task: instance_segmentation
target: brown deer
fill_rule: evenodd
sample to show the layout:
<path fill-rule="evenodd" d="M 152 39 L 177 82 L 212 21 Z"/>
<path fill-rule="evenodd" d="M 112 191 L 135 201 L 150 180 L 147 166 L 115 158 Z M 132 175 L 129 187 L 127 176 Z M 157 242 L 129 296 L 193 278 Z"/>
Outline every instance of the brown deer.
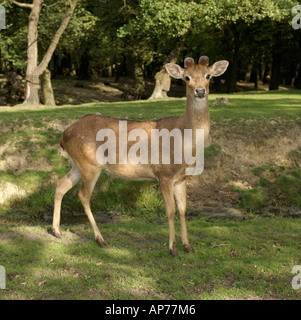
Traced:
<path fill-rule="evenodd" d="M 202 128 L 205 144 L 208 138 L 210 126 L 210 121 L 208 101 L 209 85 L 210 78 L 219 76 L 225 72 L 229 63 L 225 60 L 219 61 L 208 67 L 209 57 L 202 56 L 196 65 L 191 57 L 184 60 L 184 69 L 178 65 L 169 63 L 165 65 L 166 69 L 170 76 L 176 79 L 183 79 L 186 83 L 186 109 L 183 115 L 179 117 L 169 117 L 154 121 L 131 121 L 123 120 L 122 122 L 126 131 L 121 133 L 120 124 L 121 119 L 96 115 L 88 115 L 76 122 L 66 129 L 60 139 L 60 143 L 71 159 L 72 169 L 68 174 L 58 181 L 56 185 L 53 222 L 53 231 L 55 236 L 61 237 L 60 227 L 60 215 L 62 198 L 68 190 L 82 180 L 82 184 L 79 193 L 79 197 L 93 229 L 96 241 L 102 248 L 107 246 L 96 224 L 90 208 L 90 198 L 101 171 L 105 170 L 124 178 L 134 180 L 147 180 L 158 179 L 165 205 L 169 223 L 169 251 L 174 257 L 179 255 L 176 247 L 174 221 L 175 215 L 175 199 L 180 216 L 182 243 L 187 252 L 193 251 L 189 242 L 185 218 L 186 208 L 186 169 L 193 166 L 192 164 L 180 163 L 167 163 L 162 161 L 164 150 L 169 152 L 174 159 L 178 150 L 174 135 L 174 144 L 167 149 L 161 145 L 155 163 L 151 161 L 145 162 L 128 163 L 120 153 L 127 155 L 130 150 L 137 141 L 132 137 L 126 145 L 124 140 L 131 130 L 137 129 L 146 133 L 140 137 L 140 143 L 144 139 L 147 143 L 148 152 L 147 159 L 152 160 L 150 151 L 152 131 L 156 130 L 160 132 L 165 128 L 170 132 L 175 129 L 182 133 L 187 129 L 191 130 L 192 153 L 196 153 L 196 131 Z M 105 142 L 105 137 L 99 137 L 99 132 L 106 127 L 111 132 L 115 133 L 116 137 L 112 140 L 116 143 L 116 148 L 111 152 L 107 149 L 102 159 L 116 156 L 117 163 L 99 161 L 97 154 L 101 148 L 108 144 L 109 138 Z"/>

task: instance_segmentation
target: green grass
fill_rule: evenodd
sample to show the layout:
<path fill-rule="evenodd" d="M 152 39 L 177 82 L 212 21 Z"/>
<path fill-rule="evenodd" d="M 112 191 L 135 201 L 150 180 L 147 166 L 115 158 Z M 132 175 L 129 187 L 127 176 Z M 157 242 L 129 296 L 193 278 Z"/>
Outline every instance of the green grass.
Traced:
<path fill-rule="evenodd" d="M 259 299 L 300 299 L 300 290 L 292 290 L 291 283 L 293 275 L 291 271 L 293 266 L 300 264 L 301 254 L 300 249 L 300 220 L 277 218 L 251 218 L 240 221 L 236 220 L 195 217 L 188 222 L 191 241 L 195 249 L 195 253 L 184 253 L 178 236 L 177 242 L 182 259 L 175 259 L 168 254 L 168 228 L 165 219 L 152 223 L 142 220 L 125 218 L 114 224 L 103 224 L 100 229 L 109 246 L 107 249 L 100 248 L 93 240 L 92 231 L 84 224 L 63 225 L 64 239 L 55 239 L 46 232 L 48 225 L 33 226 L 20 224 L 0 226 L 1 240 L 0 260 L 7 270 L 7 290 L 0 290 L 0 299 L 159 299 Z M 175 226 L 179 233 L 179 221 Z"/>
<path fill-rule="evenodd" d="M 87 114 L 99 112 L 104 115 L 140 120 L 151 120 L 169 116 L 175 116 L 180 115 L 184 112 L 185 104 L 185 98 L 180 99 L 172 99 L 156 101 L 143 101 L 108 103 L 89 103 L 76 106 L 42 107 L 34 110 L 22 107 L 16 107 L 10 110 L 0 110 L 1 118 L 1 122 L 5 120 L 15 123 L 18 127 L 21 119 L 23 124 L 33 125 L 39 128 L 44 121 L 43 117 L 53 121 L 73 121 Z M 229 119 L 267 117 L 275 117 L 279 116 L 289 118 L 294 118 L 301 115 L 301 108 L 300 104 L 301 94 L 301 90 L 288 90 L 277 92 L 242 93 L 230 94 L 214 94 L 210 95 L 209 104 L 211 104 L 217 97 L 226 96 L 230 98 L 230 104 L 214 106 L 210 109 L 212 119 L 217 121 L 225 119 Z"/>
<path fill-rule="evenodd" d="M 239 205 L 240 207 L 248 210 L 251 212 L 256 211 L 260 209 L 265 207 L 267 205 L 268 201 L 267 202 L 268 197 L 267 193 L 262 190 L 258 188 L 255 189 L 247 190 L 246 190 L 242 192 L 241 201 L 240 199 Z"/>
<path fill-rule="evenodd" d="M 301 169 L 288 169 L 283 166 L 274 166 L 267 165 L 253 168 L 254 175 L 260 178 L 258 185 L 258 187 L 250 190 L 242 190 L 239 188 L 234 191 L 241 192 L 241 199 L 238 205 L 242 208 L 249 210 L 250 212 L 264 209 L 269 204 L 273 204 L 278 206 L 292 206 L 300 208 L 301 206 Z M 234 190 L 237 187 L 233 186 Z"/>
<path fill-rule="evenodd" d="M 0 171 L 0 184 L 11 183 L 26 191 L 28 195 L 20 199 L 13 197 L 0 207 L 0 262 L 7 270 L 7 290 L 0 290 L 0 299 L 236 299 L 255 298 L 301 299 L 300 290 L 293 290 L 291 286 L 292 275 L 291 268 L 301 262 L 300 239 L 300 219 L 279 217 L 275 218 L 262 218 L 248 214 L 242 220 L 198 216 L 188 217 L 188 229 L 195 252 L 187 255 L 181 247 L 179 221 L 176 221 L 177 245 L 182 259 L 174 259 L 168 253 L 168 225 L 161 196 L 157 184 L 153 182 L 120 180 L 102 173 L 95 189 L 91 203 L 93 213 L 113 212 L 113 220 L 98 226 L 110 248 L 101 250 L 94 241 L 92 231 L 87 219 L 75 214 L 84 212 L 77 196 L 79 185 L 67 193 L 62 203 L 62 223 L 63 239 L 57 239 L 46 233 L 51 222 L 43 222 L 43 217 L 52 215 L 55 180 L 67 173 L 70 168 L 67 159 L 61 156 L 58 140 L 60 135 L 59 131 L 86 114 L 95 113 L 122 118 L 141 120 L 151 120 L 184 113 L 185 99 L 170 99 L 158 101 L 146 101 L 111 103 L 93 103 L 77 106 L 43 107 L 32 109 L 22 107 L 0 108 L 0 147 L 4 148 L 0 161 L 14 156 L 28 158 L 33 163 L 30 169 L 22 170 L 22 164 Z M 211 119 L 217 124 L 231 128 L 241 126 L 240 130 L 245 134 L 242 120 L 253 119 L 254 131 L 258 124 L 278 117 L 301 124 L 301 91 L 287 91 L 223 95 L 230 98 L 230 104 L 211 107 Z M 277 205 L 300 206 L 300 170 L 266 164 L 260 167 L 249 168 L 259 180 L 257 187 L 251 190 L 235 190 L 241 193 L 240 207 L 253 212 L 275 199 Z M 221 154 L 220 145 L 214 144 L 206 149 L 206 160 L 211 162 Z M 290 155 L 297 159 L 301 152 L 297 150 Z M 221 95 L 211 95 L 210 102 Z M 51 169 L 43 171 L 43 163 Z"/>

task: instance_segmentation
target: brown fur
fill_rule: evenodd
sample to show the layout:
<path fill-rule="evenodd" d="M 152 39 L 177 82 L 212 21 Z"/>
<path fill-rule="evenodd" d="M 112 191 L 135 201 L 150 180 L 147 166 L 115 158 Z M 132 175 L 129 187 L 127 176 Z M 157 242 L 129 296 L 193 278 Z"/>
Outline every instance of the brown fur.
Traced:
<path fill-rule="evenodd" d="M 181 225 L 182 243 L 186 251 L 192 251 L 188 238 L 185 218 L 186 206 L 186 180 L 185 169 L 189 166 L 185 164 L 173 164 L 174 147 L 172 138 L 170 143 L 171 164 L 151 164 L 150 158 L 151 152 L 150 133 L 152 129 L 166 129 L 170 131 L 175 128 L 179 128 L 183 135 L 184 129 L 192 129 L 193 135 L 192 145 L 195 146 L 195 129 L 204 129 L 205 141 L 207 141 L 210 127 L 210 120 L 208 102 L 209 80 L 205 78 L 206 74 L 213 73 L 213 69 L 203 65 L 195 65 L 190 61 L 189 66 L 184 70 L 176 65 L 171 65 L 172 71 L 180 70 L 180 76 L 189 76 L 191 80 L 187 81 L 187 98 L 186 109 L 183 115 L 179 117 L 169 117 L 155 121 L 127 121 L 128 133 L 133 129 L 142 128 L 148 133 L 148 164 L 118 164 L 119 136 L 119 119 L 115 118 L 96 115 L 88 115 L 73 124 L 65 130 L 60 140 L 60 144 L 66 151 L 72 160 L 72 169 L 67 175 L 57 182 L 56 188 L 53 225 L 53 230 L 56 236 L 61 236 L 59 227 L 61 202 L 65 193 L 82 179 L 82 184 L 79 195 L 94 232 L 97 243 L 102 246 L 107 246 L 96 224 L 90 209 L 90 198 L 96 182 L 102 170 L 106 170 L 126 179 L 137 180 L 157 179 L 159 181 L 164 200 L 169 222 L 170 235 L 169 242 L 169 250 L 172 255 L 178 256 L 175 241 L 174 219 L 175 215 L 175 199 L 179 210 Z M 110 164 L 100 165 L 96 159 L 96 151 L 102 142 L 96 141 L 97 132 L 103 128 L 112 129 L 116 135 L 117 164 Z M 196 88 L 204 88 L 208 94 L 201 100 L 196 98 Z M 137 142 L 128 142 L 128 151 L 131 146 Z M 162 145 L 159 150 L 162 155 Z"/>

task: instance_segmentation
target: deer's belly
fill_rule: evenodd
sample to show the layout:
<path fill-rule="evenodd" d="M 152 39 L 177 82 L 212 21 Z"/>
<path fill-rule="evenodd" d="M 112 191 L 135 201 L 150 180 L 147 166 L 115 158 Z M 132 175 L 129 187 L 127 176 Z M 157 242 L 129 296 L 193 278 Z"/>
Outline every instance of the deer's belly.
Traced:
<path fill-rule="evenodd" d="M 154 173 L 152 168 L 148 165 L 131 165 L 129 164 L 125 165 L 120 164 L 116 165 L 106 165 L 104 168 L 105 170 L 114 174 L 122 178 L 132 180 L 152 180 L 157 179 L 157 178 Z"/>

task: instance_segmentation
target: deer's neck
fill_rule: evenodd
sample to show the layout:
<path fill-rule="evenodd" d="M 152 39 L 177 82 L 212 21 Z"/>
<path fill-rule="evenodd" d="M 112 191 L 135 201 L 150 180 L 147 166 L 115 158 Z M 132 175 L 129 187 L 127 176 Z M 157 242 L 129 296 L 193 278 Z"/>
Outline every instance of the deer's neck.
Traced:
<path fill-rule="evenodd" d="M 203 100 L 202 101 L 198 101 L 188 95 L 187 96 L 186 109 L 181 119 L 181 125 L 183 129 L 204 129 L 205 131 L 205 136 L 209 133 L 210 121 L 209 109 L 208 100 L 208 96 Z"/>

